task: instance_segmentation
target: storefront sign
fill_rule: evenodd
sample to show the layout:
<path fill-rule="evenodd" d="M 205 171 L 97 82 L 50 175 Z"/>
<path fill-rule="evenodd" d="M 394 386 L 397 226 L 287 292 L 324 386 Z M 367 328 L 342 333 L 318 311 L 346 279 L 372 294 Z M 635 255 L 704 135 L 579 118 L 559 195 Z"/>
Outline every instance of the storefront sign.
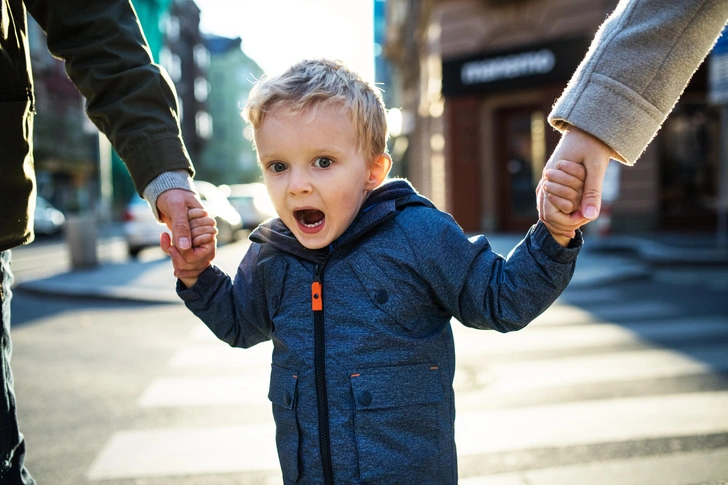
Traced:
<path fill-rule="evenodd" d="M 461 59 L 443 61 L 443 94 L 447 96 L 480 93 L 489 93 L 512 89 L 519 89 L 538 86 L 550 83 L 567 81 L 578 66 L 588 48 L 588 40 L 584 38 L 564 40 L 513 50 L 488 53 Z"/>
<path fill-rule="evenodd" d="M 461 81 L 463 85 L 469 85 L 495 82 L 501 80 L 518 78 L 541 74 L 546 74 L 552 71 L 555 65 L 555 55 L 551 50 L 547 49 L 540 50 L 476 61 L 467 62 L 461 66 Z"/>

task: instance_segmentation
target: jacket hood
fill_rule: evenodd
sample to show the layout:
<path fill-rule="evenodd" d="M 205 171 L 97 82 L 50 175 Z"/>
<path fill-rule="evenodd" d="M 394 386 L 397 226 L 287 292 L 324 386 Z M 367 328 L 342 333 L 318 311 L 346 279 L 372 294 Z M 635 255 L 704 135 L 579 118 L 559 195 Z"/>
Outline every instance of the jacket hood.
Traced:
<path fill-rule="evenodd" d="M 270 244 L 281 250 L 317 263 L 325 261 L 333 250 L 338 247 L 358 239 L 382 223 L 396 216 L 398 212 L 409 206 L 417 205 L 435 208 L 429 200 L 417 193 L 410 183 L 404 179 L 393 179 L 374 189 L 364 202 L 357 216 L 349 228 L 335 241 L 328 247 L 315 250 L 304 248 L 279 217 L 261 225 L 252 232 L 249 238 L 255 243 Z"/>

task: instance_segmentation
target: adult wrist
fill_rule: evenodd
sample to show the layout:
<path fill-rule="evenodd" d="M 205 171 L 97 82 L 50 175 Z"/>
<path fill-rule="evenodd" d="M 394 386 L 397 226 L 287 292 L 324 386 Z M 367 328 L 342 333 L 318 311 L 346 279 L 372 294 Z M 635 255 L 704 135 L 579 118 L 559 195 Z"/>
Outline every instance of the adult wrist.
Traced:
<path fill-rule="evenodd" d="M 173 189 L 180 189 L 189 191 L 195 193 L 194 183 L 187 170 L 175 170 L 173 171 L 164 172 L 156 177 L 144 188 L 143 197 L 149 204 L 152 211 L 157 220 L 161 220 L 157 208 L 157 198 L 164 192 Z"/>

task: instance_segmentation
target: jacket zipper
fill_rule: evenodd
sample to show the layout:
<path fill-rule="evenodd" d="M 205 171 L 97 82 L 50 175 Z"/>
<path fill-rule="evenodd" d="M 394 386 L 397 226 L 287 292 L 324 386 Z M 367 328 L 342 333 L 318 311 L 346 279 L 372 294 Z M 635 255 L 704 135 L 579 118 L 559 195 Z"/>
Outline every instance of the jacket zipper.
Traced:
<path fill-rule="evenodd" d="M 323 297 L 323 265 L 316 264 L 314 268 L 314 280 L 312 284 L 312 308 L 314 319 L 314 365 L 318 415 L 320 449 L 324 481 L 324 485 L 334 485 L 330 443 L 328 401 L 326 383 L 325 354 L 325 339 Z"/>
<path fill-rule="evenodd" d="M 323 264 L 314 264 L 314 279 L 311 287 L 312 297 L 312 309 L 314 317 L 314 368 L 317 399 L 319 434 L 319 441 L 324 481 L 324 485 L 334 485 L 334 480 L 329 429 L 329 421 L 328 400 L 326 382 L 325 355 L 325 339 L 323 293 L 323 275 L 325 267 L 331 256 L 331 252 Z M 394 217 L 396 213 L 391 213 L 369 225 L 351 238 L 345 241 L 333 250 L 352 244 L 360 239 L 373 228 Z"/>

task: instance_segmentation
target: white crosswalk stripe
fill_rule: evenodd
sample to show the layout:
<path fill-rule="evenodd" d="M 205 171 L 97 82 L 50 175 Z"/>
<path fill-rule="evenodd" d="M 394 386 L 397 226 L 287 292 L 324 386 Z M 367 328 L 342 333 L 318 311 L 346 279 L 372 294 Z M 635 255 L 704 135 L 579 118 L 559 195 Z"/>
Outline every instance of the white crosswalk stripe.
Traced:
<path fill-rule="evenodd" d="M 573 446 L 651 438 L 658 438 L 724 432 L 728 432 L 728 392 L 723 392 L 605 400 L 561 404 L 511 410 L 498 410 L 481 413 L 459 413 L 456 422 L 456 434 L 459 454 L 465 455 L 503 452 L 527 449 Z"/>
<path fill-rule="evenodd" d="M 119 432 L 112 439 L 97 458 L 87 476 L 91 479 L 108 479 L 224 473 L 268 470 L 275 471 L 279 467 L 274 443 L 275 429 L 272 423 L 250 425 L 224 426 L 209 428 L 139 430 Z"/>
<path fill-rule="evenodd" d="M 616 485 L 678 485 L 693 484 L 721 479 L 725 474 L 715 468 L 716 463 L 728 464 L 728 450 L 723 450 L 695 453 L 680 453 L 668 456 L 652 457 L 592 463 L 577 466 L 561 467 L 517 473 L 466 478 L 459 481 L 459 485 Z M 663 472 L 667 469 L 671 470 L 669 476 Z M 723 472 L 728 471 L 724 465 Z"/>
<path fill-rule="evenodd" d="M 728 433 L 728 390 L 696 390 L 692 392 L 615 396 L 547 402 L 523 401 L 522 405 L 500 407 L 491 403 L 518 403 L 522 396 L 595 386 L 609 387 L 624 383 L 709 376 L 728 372 L 728 351 L 725 345 L 701 345 L 706 342 L 728 342 L 728 316 L 687 317 L 676 315 L 671 305 L 624 305 L 594 314 L 560 301 L 524 331 L 503 335 L 464 328 L 454 321 L 458 366 L 456 374 L 457 405 L 456 436 L 460 456 L 465 457 L 646 440 L 683 438 Z M 189 338 L 171 357 L 166 374 L 152 381 L 137 400 L 141 410 L 202 408 L 214 415 L 216 407 L 235 406 L 244 409 L 256 408 L 261 418 L 247 424 L 218 422 L 215 426 L 119 430 L 97 456 L 87 474 L 90 480 L 256 472 L 270 473 L 270 485 L 280 483 L 272 417 L 259 411 L 270 406 L 267 396 L 271 349 L 270 342 L 248 350 L 228 348 L 200 324 L 191 331 Z M 618 459 L 462 478 L 463 485 L 544 485 L 598 484 L 684 485 L 728 476 L 728 450 L 723 449 Z M 662 341 L 696 341 L 692 351 L 661 346 Z M 666 478 L 659 473 L 666 461 L 686 472 Z M 634 481 L 621 480 L 626 469 Z M 623 319 L 620 325 L 607 319 L 611 317 Z M 613 470 L 622 469 L 616 482 Z"/>

